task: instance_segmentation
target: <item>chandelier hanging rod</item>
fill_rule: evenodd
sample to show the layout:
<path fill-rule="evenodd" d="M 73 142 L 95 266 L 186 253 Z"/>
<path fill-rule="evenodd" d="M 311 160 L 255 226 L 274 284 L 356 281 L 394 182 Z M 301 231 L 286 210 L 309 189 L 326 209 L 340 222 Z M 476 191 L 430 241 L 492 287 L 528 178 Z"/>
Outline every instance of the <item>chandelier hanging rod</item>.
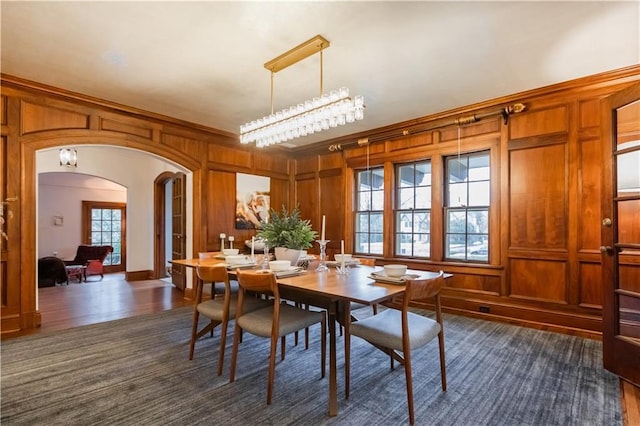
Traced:
<path fill-rule="evenodd" d="M 330 46 L 330 42 L 320 35 L 317 35 L 264 64 L 264 67 L 273 73 L 275 73 L 281 70 L 323 50 Z"/>

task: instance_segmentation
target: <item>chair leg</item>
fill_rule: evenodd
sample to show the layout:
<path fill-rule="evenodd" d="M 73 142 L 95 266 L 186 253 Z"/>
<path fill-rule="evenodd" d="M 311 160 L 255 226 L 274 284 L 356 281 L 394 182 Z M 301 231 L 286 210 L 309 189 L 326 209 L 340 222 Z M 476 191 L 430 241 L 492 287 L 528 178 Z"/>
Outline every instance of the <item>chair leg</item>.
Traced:
<path fill-rule="evenodd" d="M 221 329 L 220 346 L 219 350 L 218 369 L 218 376 L 221 376 L 222 374 L 224 359 L 224 355 L 226 343 L 227 328 L 228 322 L 226 319 L 221 322 Z"/>
<path fill-rule="evenodd" d="M 267 405 L 271 404 L 275 371 L 275 362 L 277 343 L 277 337 L 272 336 L 271 340 L 271 344 L 269 360 L 268 384 L 267 393 Z"/>
<path fill-rule="evenodd" d="M 326 322 L 327 324 L 326 317 L 326 311 L 322 312 L 321 335 L 321 377 L 324 378 L 326 373 L 326 337 L 327 329 Z"/>
<path fill-rule="evenodd" d="M 438 335 L 439 345 L 440 358 L 441 376 L 442 387 L 443 391 L 447 391 L 446 376 L 446 367 L 445 358 L 444 337 L 442 329 Z"/>
<path fill-rule="evenodd" d="M 199 311 L 195 310 L 193 319 L 192 330 L 190 345 L 189 360 L 193 360 L 197 330 L 198 323 L 199 317 Z"/>
<path fill-rule="evenodd" d="M 345 320 L 344 330 L 345 328 L 344 337 L 344 344 L 345 374 L 345 399 L 349 399 L 350 391 L 350 329 L 350 317 Z"/>
<path fill-rule="evenodd" d="M 239 337 L 241 333 L 241 327 L 236 323 L 234 330 L 234 336 L 232 349 L 232 353 L 230 371 L 230 383 L 235 381 L 235 374 L 237 357 L 238 347 L 240 338 Z"/>
<path fill-rule="evenodd" d="M 405 372 L 406 382 L 407 400 L 409 415 L 410 424 L 412 425 L 415 423 L 414 408 L 413 392 L 412 381 L 412 375 L 411 362 L 410 347 L 408 341 L 405 341 L 403 345 L 404 366 Z"/>
<path fill-rule="evenodd" d="M 282 362 L 285 358 L 286 342 L 286 338 L 287 337 L 283 336 L 281 338 L 281 360 Z"/>

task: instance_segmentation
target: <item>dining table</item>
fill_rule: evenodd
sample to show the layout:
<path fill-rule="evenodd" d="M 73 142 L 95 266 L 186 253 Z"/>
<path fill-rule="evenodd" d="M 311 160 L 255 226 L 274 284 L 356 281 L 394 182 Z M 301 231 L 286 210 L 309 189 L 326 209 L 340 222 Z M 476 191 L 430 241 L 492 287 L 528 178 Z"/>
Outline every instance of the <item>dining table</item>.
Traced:
<path fill-rule="evenodd" d="M 405 286 L 403 280 L 380 281 L 372 278 L 372 273 L 381 272 L 384 268 L 356 264 L 339 271 L 338 267 L 331 267 L 322 271 L 317 271 L 314 263 L 308 270 L 302 270 L 297 274 L 277 278 L 281 296 L 294 301 L 327 310 L 328 327 L 330 338 L 328 415 L 334 416 L 338 415 L 337 354 L 337 346 L 336 327 L 339 322 L 345 327 L 345 333 L 349 333 L 349 325 L 352 318 L 350 308 L 351 302 L 369 305 L 377 304 L 391 299 L 404 293 Z M 192 268 L 202 265 L 212 265 L 224 263 L 224 258 L 214 258 L 205 259 L 183 259 L 170 262 Z M 405 276 L 416 278 L 434 278 L 438 275 L 436 272 L 408 269 Z M 350 361 L 345 358 L 345 389 L 348 389 L 349 367 Z M 351 351 L 345 347 L 345 355 Z M 229 272 L 233 274 L 235 270 L 231 268 Z M 256 268 L 260 268 L 258 261 Z M 349 341 L 345 338 L 345 345 Z"/>

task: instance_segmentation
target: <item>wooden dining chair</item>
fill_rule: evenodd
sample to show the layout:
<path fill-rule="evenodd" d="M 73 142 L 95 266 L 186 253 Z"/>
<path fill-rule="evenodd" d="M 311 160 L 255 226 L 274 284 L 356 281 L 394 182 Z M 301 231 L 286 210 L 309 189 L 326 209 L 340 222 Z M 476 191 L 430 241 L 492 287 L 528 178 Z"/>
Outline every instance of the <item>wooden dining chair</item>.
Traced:
<path fill-rule="evenodd" d="M 234 336 L 231 363 L 230 382 L 234 382 L 240 332 L 245 331 L 260 337 L 271 338 L 270 350 L 267 394 L 267 404 L 271 404 L 275 369 L 275 361 L 278 338 L 282 341 L 281 360 L 285 358 L 284 339 L 286 335 L 311 326 L 317 323 L 321 323 L 321 377 L 325 377 L 326 351 L 326 312 L 314 311 L 299 308 L 281 301 L 276 276 L 272 272 L 252 271 L 244 271 L 238 270 L 237 275 L 240 291 L 238 295 Z M 270 307 L 249 312 L 244 308 L 251 296 L 246 293 L 262 293 L 270 296 L 272 303 Z"/>
<path fill-rule="evenodd" d="M 413 425 L 415 420 L 414 411 L 411 360 L 411 350 L 424 346 L 438 336 L 442 390 L 446 392 L 446 374 L 443 323 L 442 319 L 440 298 L 439 294 L 444 282 L 444 274 L 441 270 L 437 277 L 429 279 L 416 279 L 407 281 L 401 309 L 387 308 L 377 315 L 351 323 L 345 330 L 346 337 L 348 341 L 351 335 L 357 336 L 369 342 L 386 353 L 390 355 L 391 366 L 393 370 L 395 359 L 405 366 L 407 398 L 410 422 Z M 417 314 L 408 311 L 409 303 L 414 300 L 421 300 L 435 298 L 435 310 L 436 320 Z M 349 362 L 351 355 L 346 353 L 349 345 L 345 346 L 345 362 Z M 349 378 L 345 376 L 345 381 L 348 387 Z M 346 376 L 350 369 L 345 368 Z"/>
<path fill-rule="evenodd" d="M 198 279 L 196 285 L 192 330 L 190 345 L 189 360 L 193 359 L 196 341 L 208 332 L 212 334 L 215 327 L 221 325 L 218 365 L 218 375 L 222 374 L 226 341 L 227 327 L 229 320 L 235 318 L 237 295 L 232 291 L 228 273 L 224 265 L 217 265 L 207 266 L 201 265 L 196 268 Z M 269 302 L 250 297 L 245 305 L 245 313 L 269 306 Z M 204 288 L 205 283 L 212 283 L 211 299 L 203 300 Z M 207 317 L 210 322 L 198 332 L 198 324 L 200 315 Z M 217 283 L 221 283 L 225 286 L 222 294 L 215 294 L 212 287 Z"/>

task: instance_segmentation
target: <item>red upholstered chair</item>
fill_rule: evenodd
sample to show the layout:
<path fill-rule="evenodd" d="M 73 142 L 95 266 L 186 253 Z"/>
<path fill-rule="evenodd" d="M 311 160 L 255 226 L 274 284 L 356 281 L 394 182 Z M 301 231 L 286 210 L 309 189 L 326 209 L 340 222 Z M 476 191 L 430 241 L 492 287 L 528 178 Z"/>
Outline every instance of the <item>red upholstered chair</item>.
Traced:
<path fill-rule="evenodd" d="M 109 253 L 113 253 L 113 247 L 109 245 L 91 246 L 93 245 L 80 245 L 77 250 L 75 258 L 69 261 L 63 261 L 67 265 L 79 265 L 87 267 L 85 277 L 89 275 L 100 275 L 103 279 L 103 263 Z"/>

